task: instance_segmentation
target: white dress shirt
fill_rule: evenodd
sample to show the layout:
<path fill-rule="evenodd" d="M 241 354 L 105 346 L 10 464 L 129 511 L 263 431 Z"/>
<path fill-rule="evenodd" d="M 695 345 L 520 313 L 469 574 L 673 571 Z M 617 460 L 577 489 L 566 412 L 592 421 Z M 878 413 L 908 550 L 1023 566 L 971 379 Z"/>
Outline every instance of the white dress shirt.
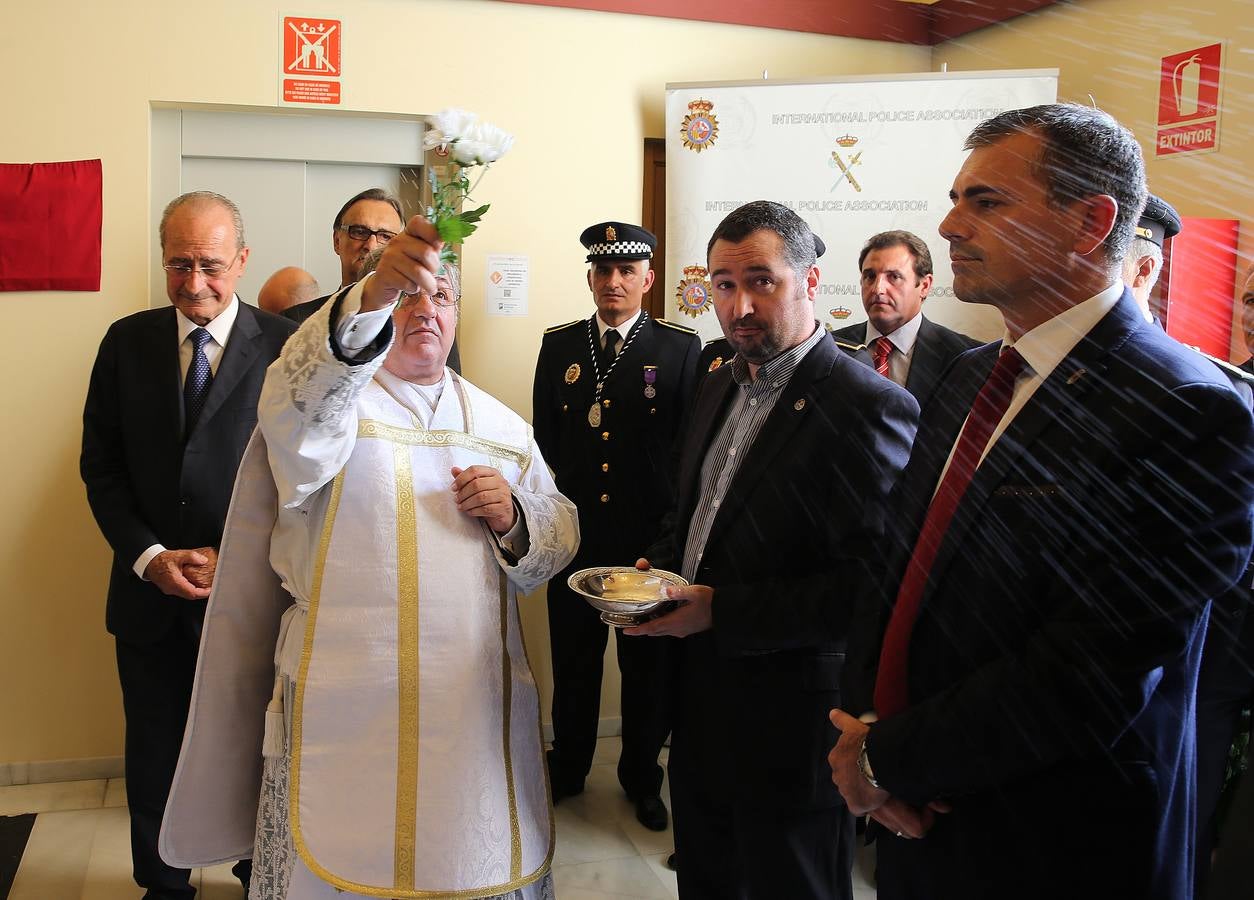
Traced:
<path fill-rule="evenodd" d="M 867 321 L 865 343 L 873 352 L 874 342 L 881 336 L 887 337 L 894 347 L 888 358 L 889 378 L 899 386 L 904 387 L 907 379 L 922 320 L 922 312 L 889 334 L 883 336 L 870 321 Z"/>
<path fill-rule="evenodd" d="M 231 301 L 221 313 L 203 327 L 212 336 L 203 349 L 211 369 L 211 373 L 216 376 L 222 355 L 238 315 L 240 299 L 234 294 Z M 188 338 L 191 332 L 200 327 L 176 308 L 175 312 L 177 326 L 180 385 L 185 381 L 194 353 L 194 346 Z M 141 553 L 133 565 L 133 570 L 142 580 L 147 580 L 144 574 L 148 565 L 154 557 L 168 549 L 160 544 L 154 544 Z"/>
<path fill-rule="evenodd" d="M 1002 340 L 1002 350 L 1014 346 L 1025 360 L 1025 366 L 1016 380 L 1010 404 L 1006 412 L 991 434 L 980 458 L 981 463 L 998 440 L 1029 401 L 1035 392 L 1074 348 L 1116 304 L 1122 296 L 1124 288 L 1123 282 L 1116 282 L 1092 297 L 1070 308 L 1027 332 L 1016 341 L 1006 332 Z M 953 448 L 940 475 L 942 481 L 952 461 Z"/>
<path fill-rule="evenodd" d="M 616 349 L 616 355 L 622 350 L 628 335 L 640 317 L 642 311 L 638 309 L 636 313 L 624 322 L 616 326 L 611 326 L 605 323 L 598 312 L 594 318 L 598 329 L 598 348 L 603 350 L 605 346 L 605 333 L 612 328 L 618 332 L 619 340 Z"/>

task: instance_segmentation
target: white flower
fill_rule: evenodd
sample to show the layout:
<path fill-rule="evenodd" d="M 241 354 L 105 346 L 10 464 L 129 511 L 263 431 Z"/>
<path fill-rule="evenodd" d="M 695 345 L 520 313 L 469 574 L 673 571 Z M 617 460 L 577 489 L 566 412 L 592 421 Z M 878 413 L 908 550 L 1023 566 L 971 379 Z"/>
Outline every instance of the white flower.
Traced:
<path fill-rule="evenodd" d="M 449 108 L 428 119 L 428 127 L 424 134 L 423 145 L 427 151 L 446 146 L 457 164 L 464 167 L 486 165 L 496 161 L 511 148 L 514 140 L 513 136 L 497 127 L 481 121 L 474 114 L 460 109 Z"/>
<path fill-rule="evenodd" d="M 500 128 L 485 122 L 477 124 L 478 138 L 484 146 L 480 160 L 485 164 L 489 164 L 498 160 L 511 148 L 514 142 L 514 137 Z"/>
<path fill-rule="evenodd" d="M 468 111 L 456 108 L 448 108 L 437 114 L 433 119 L 429 119 L 430 124 L 442 134 L 446 143 L 453 143 L 465 136 L 469 130 L 478 120 L 477 115 Z"/>
<path fill-rule="evenodd" d="M 478 165 L 482 163 L 482 156 L 486 149 L 483 143 L 468 136 L 464 136 L 451 144 L 451 152 L 455 161 L 464 168 Z"/>
<path fill-rule="evenodd" d="M 495 126 L 482 122 L 475 122 L 469 126 L 460 139 L 451 143 L 451 151 L 457 163 L 465 167 L 490 164 L 501 158 L 511 147 L 514 139 L 512 135 Z"/>

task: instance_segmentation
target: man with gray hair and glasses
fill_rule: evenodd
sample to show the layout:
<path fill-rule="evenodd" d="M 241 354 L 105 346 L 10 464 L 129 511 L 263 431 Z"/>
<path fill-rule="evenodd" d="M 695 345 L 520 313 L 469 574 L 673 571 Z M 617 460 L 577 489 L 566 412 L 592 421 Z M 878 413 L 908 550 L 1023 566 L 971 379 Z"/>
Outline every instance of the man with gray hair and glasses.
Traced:
<path fill-rule="evenodd" d="M 105 622 L 114 637 L 126 724 L 125 757 L 134 877 L 151 900 L 193 897 L 188 870 L 168 866 L 157 855 L 157 836 L 183 733 L 204 614 L 236 469 L 255 424 L 257 403 L 266 370 L 295 326 L 240 301 L 234 290 L 249 257 L 238 207 L 220 194 L 200 190 L 177 197 L 165 208 L 159 230 L 169 306 L 137 312 L 114 323 L 103 338 L 90 380 L 83 417 L 81 472 L 91 509 L 113 553 Z"/>

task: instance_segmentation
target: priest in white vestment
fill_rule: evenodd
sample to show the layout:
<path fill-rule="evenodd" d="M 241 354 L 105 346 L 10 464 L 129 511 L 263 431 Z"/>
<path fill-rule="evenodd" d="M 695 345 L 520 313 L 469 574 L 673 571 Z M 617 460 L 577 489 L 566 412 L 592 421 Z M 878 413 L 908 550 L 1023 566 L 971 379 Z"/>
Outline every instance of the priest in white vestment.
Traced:
<path fill-rule="evenodd" d="M 438 241 L 428 222 L 417 217 L 384 251 L 375 273 L 342 292 L 303 325 L 268 372 L 259 407 L 259 431 L 242 463 L 207 618 L 188 729 L 162 832 L 162 856 L 194 867 L 253 853 L 252 900 L 316 900 L 346 897 L 550 898 L 553 825 L 543 757 L 538 696 L 523 644 L 515 594 L 532 590 L 564 568 L 578 547 L 575 507 L 559 493 L 524 420 L 444 366 L 458 317 L 456 269 L 439 270 Z"/>

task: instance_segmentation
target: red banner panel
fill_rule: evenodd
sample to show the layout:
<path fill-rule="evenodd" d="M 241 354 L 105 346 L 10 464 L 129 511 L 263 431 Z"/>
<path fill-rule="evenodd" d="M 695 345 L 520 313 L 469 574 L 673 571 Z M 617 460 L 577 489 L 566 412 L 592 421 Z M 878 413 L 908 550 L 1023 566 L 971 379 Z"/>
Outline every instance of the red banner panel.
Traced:
<path fill-rule="evenodd" d="M 1170 241 L 1170 280 L 1166 326 L 1168 334 L 1182 342 L 1224 360 L 1229 358 L 1237 259 L 1238 220 L 1182 216 L 1182 231 Z"/>
<path fill-rule="evenodd" d="M 56 163 L 0 164 L 0 291 L 98 291 L 100 287 L 102 214 L 102 169 L 100 159 Z"/>

